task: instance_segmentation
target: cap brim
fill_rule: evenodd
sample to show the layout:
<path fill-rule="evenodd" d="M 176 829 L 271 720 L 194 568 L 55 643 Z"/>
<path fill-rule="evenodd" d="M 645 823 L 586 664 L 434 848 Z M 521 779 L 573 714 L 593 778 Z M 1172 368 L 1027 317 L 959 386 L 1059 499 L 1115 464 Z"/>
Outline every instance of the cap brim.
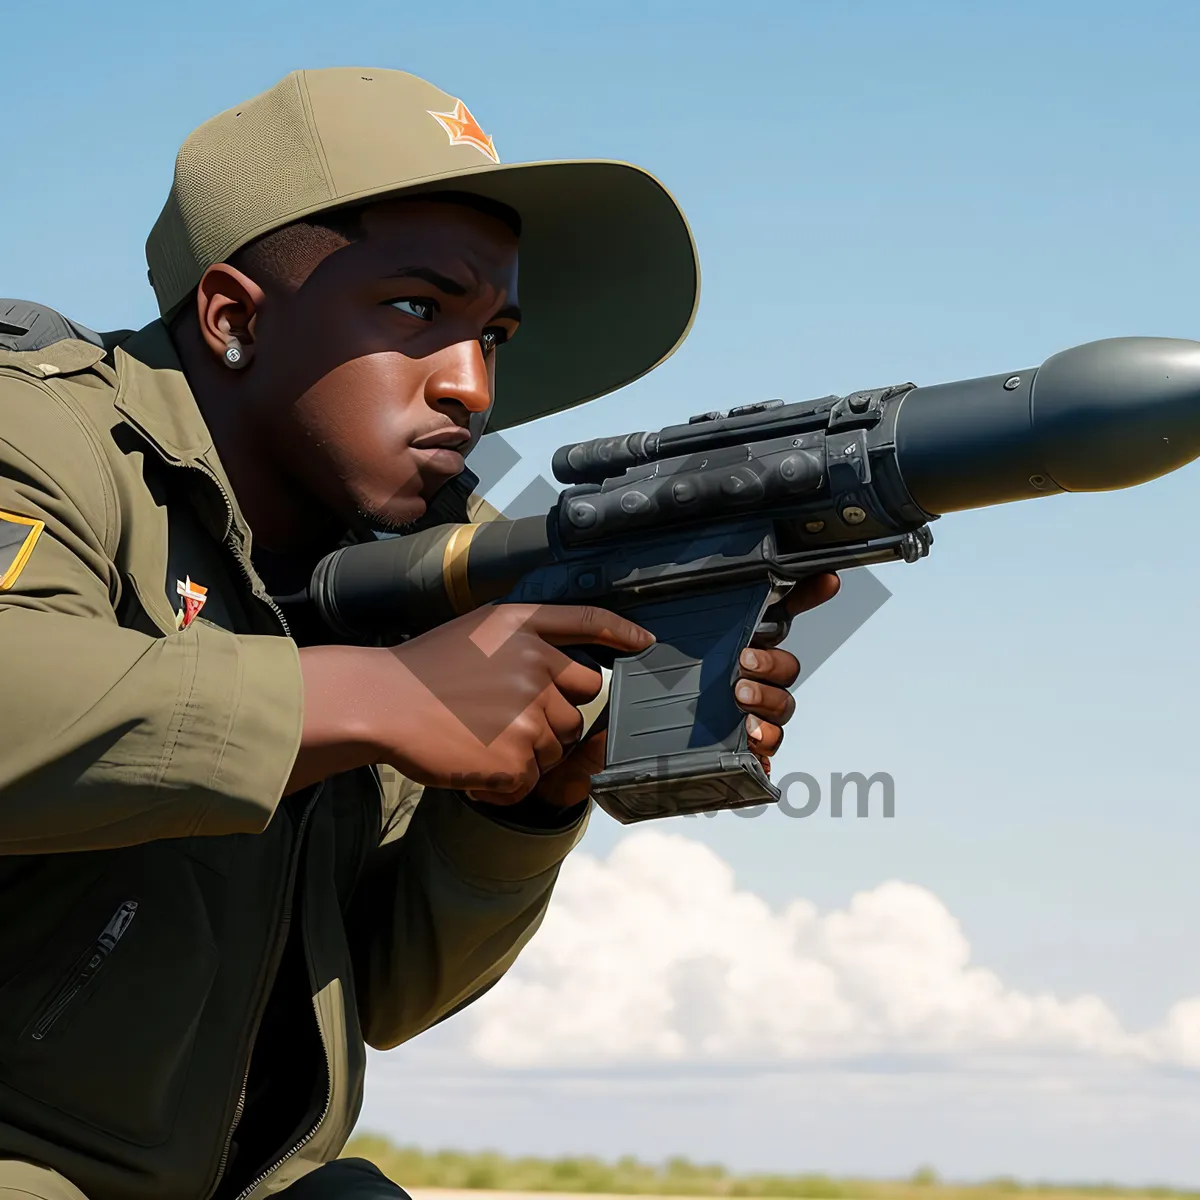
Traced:
<path fill-rule="evenodd" d="M 502 202 L 520 213 L 519 296 L 522 318 L 520 333 L 497 353 L 497 397 L 487 430 L 499 431 L 568 409 L 631 383 L 668 358 L 683 341 L 694 319 L 699 299 L 699 264 L 693 237 L 678 204 L 652 175 L 629 164 L 601 159 L 485 166 L 372 192 L 378 198 L 444 190 L 467 192 Z"/>

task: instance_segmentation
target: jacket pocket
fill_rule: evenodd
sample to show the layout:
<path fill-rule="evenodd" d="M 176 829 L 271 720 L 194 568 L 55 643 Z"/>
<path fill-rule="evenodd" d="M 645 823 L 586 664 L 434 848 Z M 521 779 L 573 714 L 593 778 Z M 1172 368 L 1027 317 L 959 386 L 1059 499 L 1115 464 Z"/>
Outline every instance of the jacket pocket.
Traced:
<path fill-rule="evenodd" d="M 219 963 L 206 906 L 191 860 L 159 844 L 121 853 L 111 867 L 77 902 L 67 918 L 0 989 L 0 1122 L 9 1121 L 53 1139 L 76 1140 L 70 1126 L 77 1121 L 140 1146 L 158 1146 L 170 1136 Z"/>
<path fill-rule="evenodd" d="M 44 1040 L 67 1010 L 94 980 L 107 961 L 112 951 L 128 929 L 137 912 L 138 900 L 126 900 L 117 909 L 93 944 L 73 966 L 65 981 L 51 996 L 33 1020 L 28 1036 L 35 1041 Z"/>

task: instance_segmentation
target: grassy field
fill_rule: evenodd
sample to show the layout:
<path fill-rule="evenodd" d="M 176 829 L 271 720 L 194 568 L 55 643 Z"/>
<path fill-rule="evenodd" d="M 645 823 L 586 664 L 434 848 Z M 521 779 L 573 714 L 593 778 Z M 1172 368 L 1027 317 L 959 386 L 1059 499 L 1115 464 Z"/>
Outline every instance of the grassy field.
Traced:
<path fill-rule="evenodd" d="M 1182 1192 L 1164 1188 L 1121 1188 L 1098 1183 L 1067 1186 L 1024 1183 L 1005 1178 L 970 1184 L 943 1183 L 931 1168 L 922 1168 L 906 1181 L 836 1179 L 816 1174 L 782 1175 L 730 1173 L 720 1166 L 695 1164 L 676 1157 L 656 1166 L 627 1156 L 612 1163 L 589 1157 L 551 1159 L 512 1158 L 496 1153 L 430 1152 L 398 1146 L 376 1135 L 361 1135 L 348 1144 L 345 1155 L 369 1158 L 391 1179 L 409 1189 L 425 1188 L 652 1196 L 797 1198 L 805 1200 L 1010 1200 L 1016 1194 L 1024 1200 L 1068 1200 L 1101 1197 L 1152 1197 L 1176 1200 L 1200 1200 L 1200 1192 Z"/>

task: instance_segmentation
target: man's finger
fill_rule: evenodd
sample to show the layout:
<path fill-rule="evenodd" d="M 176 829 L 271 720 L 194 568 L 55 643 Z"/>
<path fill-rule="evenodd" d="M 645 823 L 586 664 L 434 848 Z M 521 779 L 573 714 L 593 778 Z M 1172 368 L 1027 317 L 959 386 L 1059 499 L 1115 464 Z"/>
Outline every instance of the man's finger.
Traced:
<path fill-rule="evenodd" d="M 584 727 L 584 718 L 579 709 L 562 695 L 557 688 L 551 688 L 545 698 L 545 716 L 550 729 L 562 748 L 564 758 L 581 739 Z M 543 772 L 552 768 L 538 760 Z"/>
<path fill-rule="evenodd" d="M 606 730 L 586 738 L 571 750 L 560 765 L 542 776 L 535 790 L 535 794 L 546 802 L 559 807 L 572 807 L 588 799 L 591 791 L 591 777 L 604 769 L 606 758 L 605 750 Z"/>
<path fill-rule="evenodd" d="M 536 771 L 531 771 L 527 781 L 530 789 L 535 786 L 540 775 L 560 764 L 563 760 L 570 744 L 577 739 L 577 731 L 582 727 L 582 718 L 552 688 L 545 707 L 540 717 L 539 728 L 531 744 Z M 574 712 L 577 719 L 573 724 L 569 716 L 564 715 L 568 710 Z M 559 728 L 555 728 L 551 715 L 552 711 L 558 718 Z M 570 731 L 572 723 L 577 729 L 573 738 Z"/>
<path fill-rule="evenodd" d="M 840 579 L 836 574 L 828 573 L 808 578 L 796 584 L 786 598 L 785 605 L 788 615 L 793 617 L 803 612 L 808 611 L 833 598 L 840 588 Z"/>
<path fill-rule="evenodd" d="M 795 701 L 790 692 L 782 689 L 749 680 L 740 680 L 735 688 L 735 698 L 739 708 L 743 711 L 775 724 L 782 725 L 790 719 L 795 710 Z"/>
<path fill-rule="evenodd" d="M 786 688 L 792 687 L 800 672 L 800 664 L 797 658 L 788 651 L 748 648 L 741 653 L 739 661 L 744 676 Z"/>
<path fill-rule="evenodd" d="M 648 648 L 655 640 L 651 633 L 626 618 L 605 609 L 589 606 L 548 605 L 534 607 L 525 623 L 526 627 L 552 645 L 601 645 L 627 653 L 636 653 Z"/>
<path fill-rule="evenodd" d="M 783 730 L 779 726 L 754 716 L 747 716 L 746 721 L 749 748 L 758 758 L 768 757 L 776 753 L 783 739 Z"/>
<path fill-rule="evenodd" d="M 560 665 L 552 670 L 555 686 L 572 705 L 582 705 L 594 700 L 599 694 L 603 686 L 603 675 L 596 669 L 574 660 L 564 654 Z"/>
<path fill-rule="evenodd" d="M 494 776 L 482 781 L 482 786 L 474 789 L 466 788 L 464 793 L 471 799 L 481 803 L 498 806 L 509 806 L 520 802 L 537 784 L 540 775 L 535 763 L 532 771 L 505 777 Z"/>
<path fill-rule="evenodd" d="M 810 610 L 831 599 L 840 588 L 840 581 L 837 575 L 830 573 L 808 578 L 796 584 L 784 599 L 770 606 L 763 615 L 750 644 L 757 648 L 773 648 L 785 640 L 789 633 L 792 619 L 798 614 Z"/>

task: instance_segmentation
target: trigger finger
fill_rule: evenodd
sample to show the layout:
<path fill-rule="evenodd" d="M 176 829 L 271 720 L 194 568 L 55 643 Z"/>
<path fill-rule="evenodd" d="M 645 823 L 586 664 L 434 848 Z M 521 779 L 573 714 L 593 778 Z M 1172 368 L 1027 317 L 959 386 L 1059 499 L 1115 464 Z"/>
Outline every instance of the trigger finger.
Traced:
<path fill-rule="evenodd" d="M 567 700 L 576 705 L 585 704 L 595 699 L 603 687 L 603 675 L 598 671 L 563 655 L 561 668 L 554 673 L 554 683 L 558 690 Z"/>
<path fill-rule="evenodd" d="M 562 749 L 563 757 L 580 740 L 584 727 L 584 717 L 580 710 L 567 699 L 557 690 L 553 690 L 547 698 L 545 712 L 548 726 Z"/>
<path fill-rule="evenodd" d="M 767 610 L 755 630 L 750 643 L 753 647 L 770 648 L 776 646 L 788 636 L 790 625 L 790 618 L 781 602 Z"/>
<path fill-rule="evenodd" d="M 815 608 L 833 598 L 840 589 L 840 577 L 835 573 L 830 572 L 805 579 L 796 585 L 785 599 L 786 610 L 790 616 L 795 616 Z"/>

